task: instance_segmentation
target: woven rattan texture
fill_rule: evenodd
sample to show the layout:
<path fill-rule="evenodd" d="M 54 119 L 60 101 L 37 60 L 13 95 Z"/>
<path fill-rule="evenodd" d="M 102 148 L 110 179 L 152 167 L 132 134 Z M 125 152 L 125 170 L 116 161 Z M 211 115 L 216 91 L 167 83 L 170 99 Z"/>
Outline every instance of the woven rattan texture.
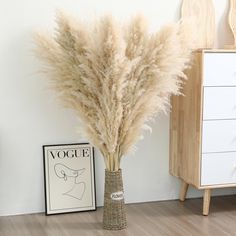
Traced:
<path fill-rule="evenodd" d="M 113 230 L 120 230 L 126 228 L 127 224 L 126 217 L 124 198 L 123 198 L 119 200 L 114 200 L 111 198 L 111 194 L 114 193 L 119 192 L 123 192 L 123 190 L 122 171 L 121 170 L 114 172 L 109 171 L 105 170 L 105 185 L 104 204 L 103 223 L 103 227 L 104 229 Z"/>

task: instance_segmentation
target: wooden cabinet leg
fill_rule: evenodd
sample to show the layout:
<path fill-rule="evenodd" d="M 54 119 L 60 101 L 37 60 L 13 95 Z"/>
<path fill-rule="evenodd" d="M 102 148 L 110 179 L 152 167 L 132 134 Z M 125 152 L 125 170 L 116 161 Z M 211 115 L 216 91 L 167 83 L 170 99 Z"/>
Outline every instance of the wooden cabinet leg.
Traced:
<path fill-rule="evenodd" d="M 185 183 L 187 182 L 182 181 L 181 189 L 180 194 L 180 201 L 185 201 L 186 196 L 189 185 L 190 184 Z"/>
<path fill-rule="evenodd" d="M 211 197 L 211 189 L 206 189 L 204 190 L 203 205 L 203 215 L 206 216 L 209 214 L 209 210 Z"/>

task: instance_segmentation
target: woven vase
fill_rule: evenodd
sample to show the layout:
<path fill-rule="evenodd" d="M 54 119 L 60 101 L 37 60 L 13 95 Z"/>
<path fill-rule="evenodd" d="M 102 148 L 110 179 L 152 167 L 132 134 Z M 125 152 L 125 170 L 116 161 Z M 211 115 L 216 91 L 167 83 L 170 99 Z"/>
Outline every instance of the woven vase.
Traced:
<path fill-rule="evenodd" d="M 123 184 L 122 177 L 122 173 L 121 169 L 118 171 L 114 171 L 116 172 L 105 170 L 105 185 L 104 202 L 103 223 L 103 228 L 109 230 L 120 230 L 125 229 L 127 225 L 125 207 L 124 199 Z"/>

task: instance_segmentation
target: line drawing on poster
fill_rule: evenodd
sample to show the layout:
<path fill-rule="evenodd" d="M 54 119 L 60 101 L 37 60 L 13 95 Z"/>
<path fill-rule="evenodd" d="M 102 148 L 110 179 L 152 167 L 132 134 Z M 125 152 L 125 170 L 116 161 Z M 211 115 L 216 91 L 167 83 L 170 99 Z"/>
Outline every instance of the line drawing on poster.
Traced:
<path fill-rule="evenodd" d="M 69 190 L 63 193 L 62 194 L 73 198 L 78 200 L 82 200 L 85 192 L 86 190 L 86 183 L 83 181 L 79 181 L 79 180 L 81 176 L 86 170 L 86 168 L 84 168 L 76 170 L 72 169 L 65 165 L 60 163 L 58 163 L 54 165 L 54 170 L 57 177 L 63 179 L 67 182 L 68 178 L 74 178 L 74 183 L 73 187 Z"/>

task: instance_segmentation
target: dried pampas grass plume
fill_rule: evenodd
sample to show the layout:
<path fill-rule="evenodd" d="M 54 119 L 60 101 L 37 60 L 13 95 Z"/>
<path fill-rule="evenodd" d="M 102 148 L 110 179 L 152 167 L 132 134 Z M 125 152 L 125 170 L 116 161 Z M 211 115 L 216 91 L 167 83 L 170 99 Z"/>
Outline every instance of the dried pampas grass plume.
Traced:
<path fill-rule="evenodd" d="M 182 82 L 186 77 L 183 72 L 189 65 L 192 45 L 190 38 L 189 26 L 182 23 L 173 24 L 163 28 L 157 33 L 149 34 L 144 19 L 140 16 L 135 17 L 124 29 L 110 16 L 106 16 L 95 22 L 93 28 L 62 13 L 57 13 L 57 27 L 53 36 L 39 34 L 34 38 L 37 45 L 37 54 L 46 64 L 45 70 L 49 75 L 55 89 L 64 103 L 69 107 L 76 111 L 84 126 L 84 131 L 91 142 L 100 150 L 104 157 L 106 168 L 111 171 L 119 170 L 121 159 L 133 146 L 140 136 L 141 130 L 149 120 L 153 119 L 159 112 L 166 112 L 169 107 L 169 99 L 170 95 L 179 93 Z"/>

